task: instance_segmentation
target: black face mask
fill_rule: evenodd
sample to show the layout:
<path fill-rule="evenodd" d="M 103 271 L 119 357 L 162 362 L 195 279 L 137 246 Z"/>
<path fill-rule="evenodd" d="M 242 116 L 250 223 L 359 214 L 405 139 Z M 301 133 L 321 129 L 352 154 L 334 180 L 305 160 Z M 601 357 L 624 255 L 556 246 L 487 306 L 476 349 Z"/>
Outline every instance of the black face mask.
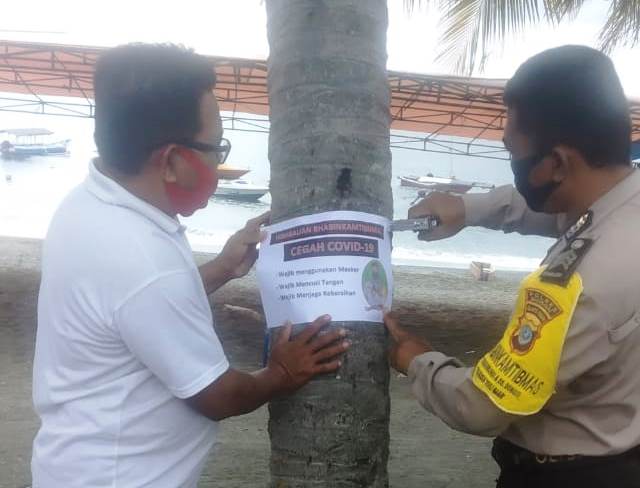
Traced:
<path fill-rule="evenodd" d="M 545 204 L 549 197 L 561 183 L 552 181 L 537 187 L 532 186 L 529 181 L 529 177 L 532 170 L 536 165 L 540 163 L 545 156 L 538 154 L 532 156 L 515 160 L 511 159 L 511 166 L 514 176 L 515 187 L 524 198 L 529 208 L 534 211 L 538 212 L 542 212 Z"/>

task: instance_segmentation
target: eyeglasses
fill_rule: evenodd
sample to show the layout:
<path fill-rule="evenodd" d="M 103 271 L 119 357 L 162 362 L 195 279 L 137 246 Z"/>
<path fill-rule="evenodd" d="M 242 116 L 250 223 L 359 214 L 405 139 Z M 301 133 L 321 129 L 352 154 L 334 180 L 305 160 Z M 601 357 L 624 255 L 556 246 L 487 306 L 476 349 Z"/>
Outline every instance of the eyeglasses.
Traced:
<path fill-rule="evenodd" d="M 214 145 L 197 141 L 187 140 L 176 141 L 176 144 L 205 153 L 215 153 L 217 156 L 218 164 L 222 164 L 226 161 L 231 149 L 231 144 L 229 140 L 223 137 L 218 145 Z"/>

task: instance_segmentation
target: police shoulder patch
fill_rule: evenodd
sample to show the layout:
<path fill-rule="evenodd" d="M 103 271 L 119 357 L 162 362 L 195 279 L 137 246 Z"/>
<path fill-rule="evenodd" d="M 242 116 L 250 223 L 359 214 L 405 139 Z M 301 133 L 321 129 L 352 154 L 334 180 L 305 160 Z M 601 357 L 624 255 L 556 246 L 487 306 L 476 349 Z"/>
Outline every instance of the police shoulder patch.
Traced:
<path fill-rule="evenodd" d="M 555 391 L 556 379 L 565 339 L 574 311 L 583 288 L 580 273 L 573 273 L 569 278 L 566 286 L 543 282 L 540 278 L 546 268 L 541 268 L 530 275 L 523 281 L 510 322 L 499 343 L 477 363 L 472 374 L 472 383 L 483 393 L 501 410 L 518 415 L 530 415 L 540 411 Z"/>
<path fill-rule="evenodd" d="M 570 278 L 575 271 L 578 265 L 593 243 L 593 239 L 577 238 L 567 244 L 567 246 L 555 257 L 550 261 L 540 276 L 540 280 L 544 282 L 551 283 L 563 286 L 566 286 Z"/>

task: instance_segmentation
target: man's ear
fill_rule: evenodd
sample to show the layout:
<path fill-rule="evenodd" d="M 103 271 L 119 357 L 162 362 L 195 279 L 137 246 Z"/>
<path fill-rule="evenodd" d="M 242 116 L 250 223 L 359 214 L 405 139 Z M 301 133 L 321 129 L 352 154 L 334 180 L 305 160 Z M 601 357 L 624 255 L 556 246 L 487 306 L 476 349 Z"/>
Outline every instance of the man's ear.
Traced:
<path fill-rule="evenodd" d="M 577 152 L 573 149 L 564 145 L 558 145 L 553 148 L 551 152 L 552 176 L 552 181 L 559 183 L 565 180 L 571 172 L 577 161 L 576 160 Z"/>
<path fill-rule="evenodd" d="M 177 146 L 173 144 L 169 144 L 155 151 L 153 157 L 161 172 L 164 181 L 168 183 L 175 183 L 177 180 L 177 172 L 176 167 L 179 157 L 176 150 Z"/>

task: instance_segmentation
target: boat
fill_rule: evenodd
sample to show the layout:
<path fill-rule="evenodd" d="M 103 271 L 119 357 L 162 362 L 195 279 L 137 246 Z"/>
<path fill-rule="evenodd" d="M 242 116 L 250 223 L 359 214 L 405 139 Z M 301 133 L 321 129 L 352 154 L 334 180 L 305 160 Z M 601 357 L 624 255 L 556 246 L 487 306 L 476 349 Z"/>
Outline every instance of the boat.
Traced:
<path fill-rule="evenodd" d="M 36 128 L 27 128 L 23 129 L 10 129 L 0 130 L 0 153 L 4 159 L 24 159 L 34 156 L 63 155 L 68 154 L 69 139 L 61 140 L 56 140 L 52 137 L 54 133 L 48 129 Z"/>
<path fill-rule="evenodd" d="M 237 179 L 235 180 L 219 182 L 217 189 L 213 196 L 213 197 L 217 197 L 247 201 L 256 201 L 269 192 L 269 188 L 252 184 L 251 182 L 241 179 Z"/>
<path fill-rule="evenodd" d="M 491 264 L 486 262 L 472 261 L 470 265 L 470 270 L 473 276 L 479 281 L 488 281 L 495 274 L 495 270 Z"/>
<path fill-rule="evenodd" d="M 401 186 L 416 188 L 432 191 L 438 191 L 462 194 L 468 192 L 471 188 L 488 189 L 493 189 L 494 185 L 478 182 L 469 182 L 458 179 L 454 177 L 439 177 L 430 174 L 426 176 L 399 176 Z"/>
<path fill-rule="evenodd" d="M 241 168 L 233 167 L 228 165 L 222 164 L 217 167 L 217 173 L 219 178 L 225 180 L 236 180 L 240 178 L 246 174 L 250 171 L 248 168 Z"/>

